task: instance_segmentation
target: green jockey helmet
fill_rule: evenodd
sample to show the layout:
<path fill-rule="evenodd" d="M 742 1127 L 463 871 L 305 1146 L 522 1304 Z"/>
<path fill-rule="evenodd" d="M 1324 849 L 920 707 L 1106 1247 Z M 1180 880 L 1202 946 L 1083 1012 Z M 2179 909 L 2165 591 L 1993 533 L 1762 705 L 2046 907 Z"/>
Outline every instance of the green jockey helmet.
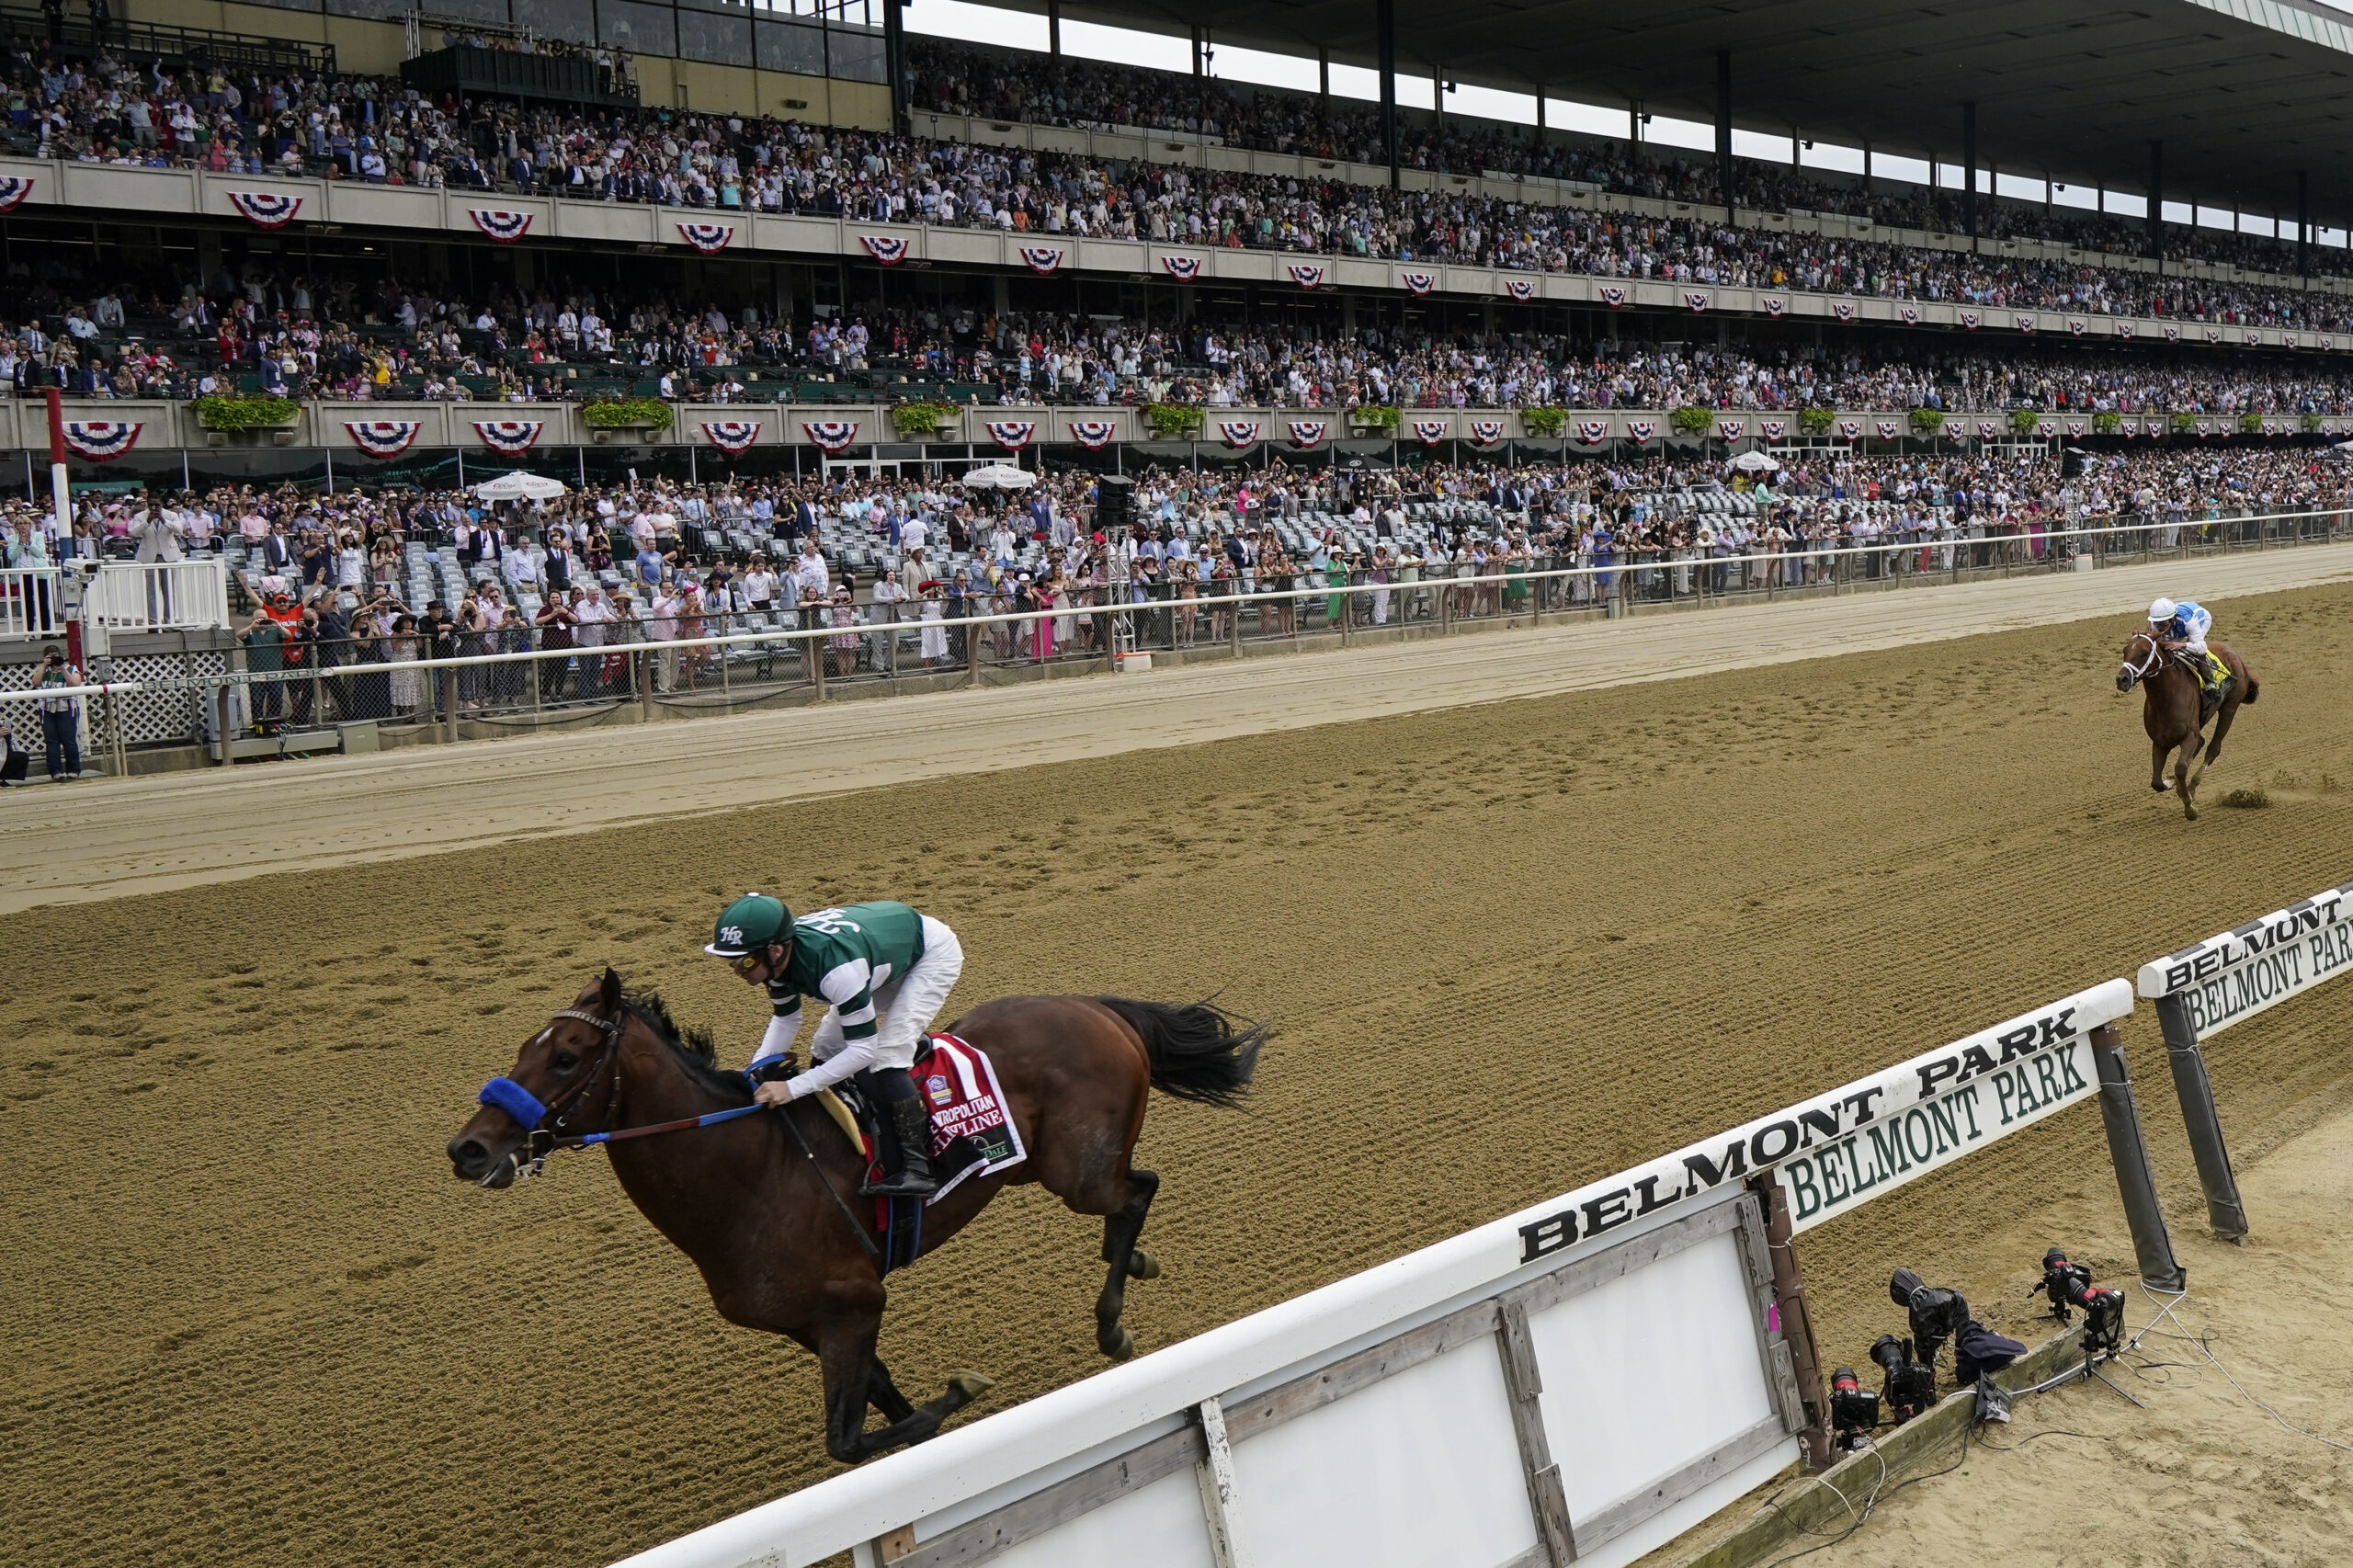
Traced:
<path fill-rule="evenodd" d="M 763 949 L 770 943 L 791 941 L 793 915 L 780 900 L 762 893 L 748 893 L 725 907 L 715 923 L 712 939 L 703 950 L 716 957 L 733 958 Z"/>

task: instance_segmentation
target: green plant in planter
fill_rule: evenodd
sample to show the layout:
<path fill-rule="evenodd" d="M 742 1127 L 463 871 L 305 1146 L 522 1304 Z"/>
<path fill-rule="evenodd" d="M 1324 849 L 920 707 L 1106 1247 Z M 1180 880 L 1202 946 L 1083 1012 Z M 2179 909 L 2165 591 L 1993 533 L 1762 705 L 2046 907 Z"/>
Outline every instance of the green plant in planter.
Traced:
<path fill-rule="evenodd" d="M 1362 405 L 1351 411 L 1348 416 L 1351 424 L 1358 427 L 1394 432 L 1401 422 L 1401 412 L 1397 407 L 1390 405 Z"/>
<path fill-rule="evenodd" d="M 1916 436 L 1934 437 L 1941 434 L 1945 424 L 1945 415 L 1940 410 L 1923 406 L 1911 409 L 1908 416 L 1910 427 Z"/>
<path fill-rule="evenodd" d="M 2023 437 L 2038 434 L 2041 414 L 2040 410 L 2029 408 L 2019 408 L 2009 411 L 2008 425 L 2013 434 Z"/>
<path fill-rule="evenodd" d="M 582 423 L 593 428 L 613 429 L 627 428 L 665 428 L 673 422 L 669 405 L 658 398 L 643 397 L 615 397 L 590 401 L 581 405 L 580 415 Z"/>
<path fill-rule="evenodd" d="M 2114 435 L 2121 429 L 2123 421 L 2121 413 L 2115 411 L 2103 411 L 2094 414 L 2092 420 L 2092 428 L 2098 435 Z"/>
<path fill-rule="evenodd" d="M 1670 414 L 1670 426 L 1676 433 L 1683 435 L 1696 435 L 1704 433 L 1710 426 L 1713 417 L 1711 410 L 1694 405 L 1677 407 Z"/>
<path fill-rule="evenodd" d="M 1835 412 L 1829 408 L 1818 407 L 1806 407 L 1799 412 L 1797 421 L 1799 431 L 1803 435 L 1816 437 L 1828 434 L 1835 426 Z"/>
<path fill-rule="evenodd" d="M 1199 406 L 1154 403 L 1143 405 L 1140 412 L 1156 437 L 1166 439 L 1189 439 L 1199 435 L 1204 421 L 1204 413 Z"/>
<path fill-rule="evenodd" d="M 2300 417 L 2300 428 L 2307 433 L 2322 431 L 2325 427 L 2325 421 L 2321 415 L 2314 413 L 2306 413 Z"/>
<path fill-rule="evenodd" d="M 909 439 L 936 435 L 943 426 L 960 417 L 961 411 L 956 404 L 928 400 L 911 400 L 895 404 L 889 413 L 894 428 L 902 439 Z"/>
<path fill-rule="evenodd" d="M 299 416 L 301 407 L 294 400 L 258 393 L 255 395 L 209 395 L 194 400 L 193 408 L 200 426 L 211 432 L 238 432 L 274 428 L 292 424 Z"/>
<path fill-rule="evenodd" d="M 1556 407 L 1533 407 L 1521 410 L 1522 427 L 1529 437 L 1547 438 L 1557 437 L 1564 427 L 1568 415 L 1567 409 Z"/>
<path fill-rule="evenodd" d="M 2168 428 L 2176 434 L 2196 434 L 2198 425 L 2197 416 L 2190 413 L 2173 413 L 2168 419 Z"/>
<path fill-rule="evenodd" d="M 2238 421 L 2238 427 L 2243 433 L 2253 434 L 2262 434 L 2264 430 L 2264 417 L 2259 412 L 2248 411 L 2241 415 Z"/>

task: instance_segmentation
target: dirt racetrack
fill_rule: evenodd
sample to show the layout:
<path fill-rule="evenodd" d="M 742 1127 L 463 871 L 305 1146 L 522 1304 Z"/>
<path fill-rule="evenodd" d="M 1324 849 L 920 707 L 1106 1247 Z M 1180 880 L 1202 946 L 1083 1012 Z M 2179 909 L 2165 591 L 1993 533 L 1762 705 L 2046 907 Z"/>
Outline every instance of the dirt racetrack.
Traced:
<path fill-rule="evenodd" d="M 2108 976 L 2353 872 L 2353 749 L 2340 650 L 2353 585 L 2229 601 L 2219 619 L 2265 680 L 2209 790 L 2263 781 L 2269 810 L 2213 810 L 2195 827 L 2146 789 L 2138 709 L 2109 686 L 2123 619 L 926 782 L 741 812 L 0 915 L 18 981 L 0 1010 L 0 1118 L 13 1168 L 0 1221 L 1 1379 L 0 1561 L 567 1564 L 600 1562 L 824 1475 L 813 1361 L 716 1319 L 691 1268 L 635 1215 L 595 1155 L 560 1158 L 547 1180 L 494 1195 L 452 1181 L 439 1148 L 521 1039 L 608 959 L 746 1055 L 762 1016 L 750 994 L 697 949 L 719 900 L 754 885 L 822 900 L 904 895 L 956 924 L 972 960 L 951 1010 L 1003 991 L 1076 989 L 1223 1000 L 1281 1025 L 1252 1116 L 1155 1102 L 1141 1153 L 1166 1180 L 1146 1239 L 1169 1273 L 1131 1291 L 1129 1322 L 1150 1349 Z M 917 1398 L 966 1364 L 999 1379 L 990 1409 L 1090 1371 L 1096 1227 L 1020 1190 L 894 1285 L 884 1354 Z M 1882 1282 L 1896 1261 L 1949 1283 L 2006 1282 L 2023 1265 L 1986 1239 L 2041 1206 L 2114 1208 L 2096 1113 L 2078 1108 L 1807 1236 L 1802 1247 L 1833 1359 L 1854 1359 L 1889 1318 Z M 2353 1103 L 2353 988 L 2283 1006 L 2222 1037 L 2212 1065 L 2234 1150 L 2247 1158 Z M 2195 1192 L 2147 1011 L 2126 1032 L 2168 1197 Z"/>

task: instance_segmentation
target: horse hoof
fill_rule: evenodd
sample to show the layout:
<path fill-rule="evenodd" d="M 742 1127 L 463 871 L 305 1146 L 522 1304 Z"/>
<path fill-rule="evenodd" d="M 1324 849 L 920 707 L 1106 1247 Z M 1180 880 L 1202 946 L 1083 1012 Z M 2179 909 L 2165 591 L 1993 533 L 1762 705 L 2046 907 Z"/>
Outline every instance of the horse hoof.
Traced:
<path fill-rule="evenodd" d="M 1154 1256 L 1140 1249 L 1131 1251 L 1126 1267 L 1126 1272 L 1130 1278 L 1139 1279 L 1154 1279 L 1161 1277 L 1163 1271 L 1161 1264 Z"/>
<path fill-rule="evenodd" d="M 950 1375 L 949 1388 L 951 1395 L 956 1396 L 960 1403 L 969 1403 L 979 1399 L 994 1387 L 993 1381 L 972 1371 L 961 1371 Z"/>
<path fill-rule="evenodd" d="M 2194 804 L 2186 800 L 2184 803 L 2187 821 L 2194 822 L 2200 819 L 2200 812 Z"/>
<path fill-rule="evenodd" d="M 1107 1341 L 1101 1344 L 1102 1352 L 1110 1359 L 1120 1362 L 1132 1358 L 1136 1352 L 1136 1345 L 1131 1331 L 1120 1324 Z"/>
<path fill-rule="evenodd" d="M 2160 793 L 2168 792 L 2172 787 L 2170 782 L 2165 780 L 2158 780 L 2152 783 L 2152 790 Z"/>

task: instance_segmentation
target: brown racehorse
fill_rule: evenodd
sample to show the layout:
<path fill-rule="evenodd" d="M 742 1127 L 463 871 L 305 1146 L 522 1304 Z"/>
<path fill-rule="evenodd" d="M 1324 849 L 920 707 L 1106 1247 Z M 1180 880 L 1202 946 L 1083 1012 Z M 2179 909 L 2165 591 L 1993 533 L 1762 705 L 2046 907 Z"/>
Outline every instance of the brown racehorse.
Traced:
<path fill-rule="evenodd" d="M 791 1337 L 821 1359 L 829 1454 L 848 1463 L 934 1436 L 946 1418 L 991 1386 L 973 1373 L 955 1374 L 945 1395 L 918 1408 L 902 1395 L 875 1353 L 885 1301 L 872 1201 L 855 1198 L 865 1165 L 821 1106 L 803 1098 L 779 1112 L 746 1113 L 697 1129 L 605 1142 L 622 1187 L 648 1219 L 699 1268 L 718 1312 L 733 1324 Z M 963 1016 L 949 1030 L 989 1054 L 1028 1156 L 996 1176 L 975 1175 L 925 1212 L 921 1239 L 925 1254 L 947 1243 L 1005 1186 L 1038 1181 L 1077 1213 L 1103 1216 L 1107 1281 L 1096 1306 L 1098 1346 L 1114 1360 L 1134 1354 L 1133 1335 L 1120 1322 L 1127 1279 L 1156 1278 L 1159 1265 L 1135 1244 L 1160 1181 L 1131 1162 L 1153 1086 L 1179 1098 L 1231 1107 L 1245 1094 L 1267 1031 L 1206 1005 L 1172 1005 L 1109 997 L 1031 995 L 997 998 Z M 504 1091 L 499 1089 L 447 1145 L 456 1176 L 491 1188 L 509 1187 L 533 1157 L 583 1139 L 746 1108 L 751 1096 L 741 1075 L 717 1068 L 708 1034 L 678 1032 L 657 995 L 630 994 L 611 969 L 523 1045 Z M 870 1403 L 887 1425 L 865 1431 Z"/>
<path fill-rule="evenodd" d="M 2161 792 L 2177 786 L 2187 819 L 2198 820 L 2194 791 L 2206 766 L 2215 762 L 2240 706 L 2258 700 L 2260 683 L 2238 654 L 2225 644 L 2210 644 L 2234 676 L 2232 686 L 2214 714 L 2212 737 L 2201 744 L 2201 689 L 2197 676 L 2181 654 L 2144 630 L 2128 641 L 2115 684 L 2120 693 L 2130 692 L 2136 684 L 2145 687 L 2143 725 L 2152 744 L 2152 790 Z M 2172 785 L 2164 777 L 2167 756 L 2177 752 Z"/>

